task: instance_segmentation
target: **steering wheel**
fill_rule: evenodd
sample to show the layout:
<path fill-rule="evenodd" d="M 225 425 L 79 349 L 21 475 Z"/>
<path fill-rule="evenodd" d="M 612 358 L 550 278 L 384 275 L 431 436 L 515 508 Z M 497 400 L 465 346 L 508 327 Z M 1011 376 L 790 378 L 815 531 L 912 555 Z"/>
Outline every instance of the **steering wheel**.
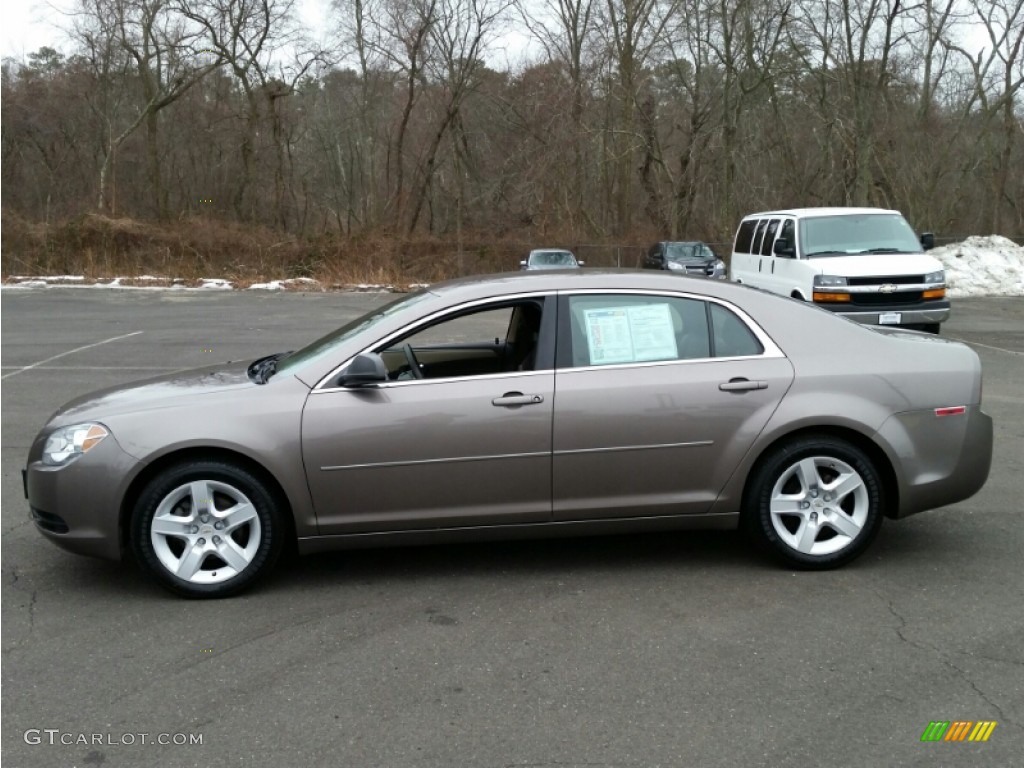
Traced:
<path fill-rule="evenodd" d="M 409 365 L 410 371 L 414 378 L 419 379 L 423 379 L 424 375 L 413 350 L 409 343 L 404 343 L 401 348 Z"/>

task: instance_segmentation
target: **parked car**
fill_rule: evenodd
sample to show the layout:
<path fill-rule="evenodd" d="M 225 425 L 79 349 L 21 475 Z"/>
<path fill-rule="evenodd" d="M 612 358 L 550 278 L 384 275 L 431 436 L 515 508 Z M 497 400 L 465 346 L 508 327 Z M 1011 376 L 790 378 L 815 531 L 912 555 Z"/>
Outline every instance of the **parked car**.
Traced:
<path fill-rule="evenodd" d="M 527 259 L 520 262 L 520 266 L 523 271 L 579 268 L 584 266 L 584 262 L 577 259 L 571 251 L 560 249 L 536 249 L 531 251 Z"/>
<path fill-rule="evenodd" d="M 648 269 L 660 269 L 698 277 L 707 277 L 726 280 L 727 272 L 726 265 L 707 244 L 697 241 L 681 241 L 677 242 L 663 241 L 654 244 L 648 249 L 642 267 Z"/>
<path fill-rule="evenodd" d="M 809 208 L 759 213 L 746 216 L 737 229 L 730 266 L 731 279 L 800 300 L 811 302 L 861 323 L 898 326 L 938 333 L 942 324 L 950 315 L 943 264 L 925 252 L 934 246 L 934 235 L 928 232 L 918 237 L 899 211 L 870 208 Z"/>
<path fill-rule="evenodd" d="M 900 518 L 968 498 L 982 487 L 989 472 L 993 424 L 981 408 L 982 373 L 978 355 L 965 345 L 911 332 L 858 325 L 807 304 L 730 283 L 636 272 L 597 271 L 574 273 L 519 273 L 449 282 L 397 299 L 295 352 L 180 372 L 97 392 L 67 403 L 51 417 L 30 447 L 24 485 L 35 525 L 47 539 L 73 552 L 117 559 L 130 552 L 159 583 L 190 598 L 236 593 L 267 571 L 287 545 L 308 552 L 373 545 L 698 528 L 745 528 L 790 566 L 817 569 L 843 565 L 864 551 L 886 517 Z"/>

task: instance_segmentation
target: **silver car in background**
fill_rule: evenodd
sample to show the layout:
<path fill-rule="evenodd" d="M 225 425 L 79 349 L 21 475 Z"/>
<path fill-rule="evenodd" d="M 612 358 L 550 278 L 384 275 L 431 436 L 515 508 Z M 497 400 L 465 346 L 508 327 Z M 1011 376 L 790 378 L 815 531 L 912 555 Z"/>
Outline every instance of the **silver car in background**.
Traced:
<path fill-rule="evenodd" d="M 520 262 L 520 269 L 526 271 L 564 269 L 576 269 L 584 266 L 584 262 L 577 259 L 571 251 L 563 249 L 533 249 L 526 259 Z"/>
<path fill-rule="evenodd" d="M 499 275 L 449 282 L 400 298 L 293 353 L 178 373 L 94 393 L 64 405 L 46 424 L 30 448 L 25 483 L 32 517 L 43 536 L 73 552 L 116 559 L 130 552 L 159 583 L 187 597 L 235 594 L 268 570 L 286 546 L 302 552 L 457 540 L 582 535 L 689 528 L 744 529 L 791 567 L 818 569 L 844 565 L 865 550 L 886 517 L 896 519 L 968 498 L 985 484 L 992 454 L 992 421 L 981 409 L 982 375 L 979 357 L 965 345 L 911 331 L 865 327 L 815 307 L 735 284 L 641 272 L 598 271 Z"/>

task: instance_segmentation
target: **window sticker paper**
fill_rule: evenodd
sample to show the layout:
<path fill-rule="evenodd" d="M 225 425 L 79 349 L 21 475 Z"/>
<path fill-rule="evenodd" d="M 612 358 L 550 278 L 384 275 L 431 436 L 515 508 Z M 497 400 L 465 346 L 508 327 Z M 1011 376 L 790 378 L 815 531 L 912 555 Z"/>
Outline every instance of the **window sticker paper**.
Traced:
<path fill-rule="evenodd" d="M 652 305 L 638 305 L 584 310 L 585 329 L 592 364 L 601 365 L 671 359 L 679 357 L 670 308 L 666 303 Z"/>

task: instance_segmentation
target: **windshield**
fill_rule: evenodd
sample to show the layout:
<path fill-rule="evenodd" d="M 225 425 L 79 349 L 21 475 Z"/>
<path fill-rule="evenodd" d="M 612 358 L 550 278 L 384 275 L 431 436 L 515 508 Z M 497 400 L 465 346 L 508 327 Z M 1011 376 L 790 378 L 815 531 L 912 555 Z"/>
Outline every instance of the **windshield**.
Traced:
<path fill-rule="evenodd" d="M 296 370 L 326 355 L 340 343 L 351 338 L 388 318 L 433 295 L 425 290 L 411 294 L 407 294 L 342 326 L 278 362 L 276 369 L 277 374 L 292 370 Z"/>
<path fill-rule="evenodd" d="M 572 253 L 567 251 L 545 251 L 533 253 L 530 258 L 531 265 L 542 266 L 575 266 L 576 262 Z"/>
<path fill-rule="evenodd" d="M 919 253 L 922 249 L 914 232 L 902 215 L 886 213 L 882 214 L 849 214 L 808 218 L 800 220 L 800 236 L 801 248 L 804 256 L 837 256 L 870 253 Z"/>
<path fill-rule="evenodd" d="M 702 243 L 669 243 L 666 247 L 666 256 L 668 260 L 677 261 L 704 260 L 713 258 L 714 254 L 708 246 Z"/>

